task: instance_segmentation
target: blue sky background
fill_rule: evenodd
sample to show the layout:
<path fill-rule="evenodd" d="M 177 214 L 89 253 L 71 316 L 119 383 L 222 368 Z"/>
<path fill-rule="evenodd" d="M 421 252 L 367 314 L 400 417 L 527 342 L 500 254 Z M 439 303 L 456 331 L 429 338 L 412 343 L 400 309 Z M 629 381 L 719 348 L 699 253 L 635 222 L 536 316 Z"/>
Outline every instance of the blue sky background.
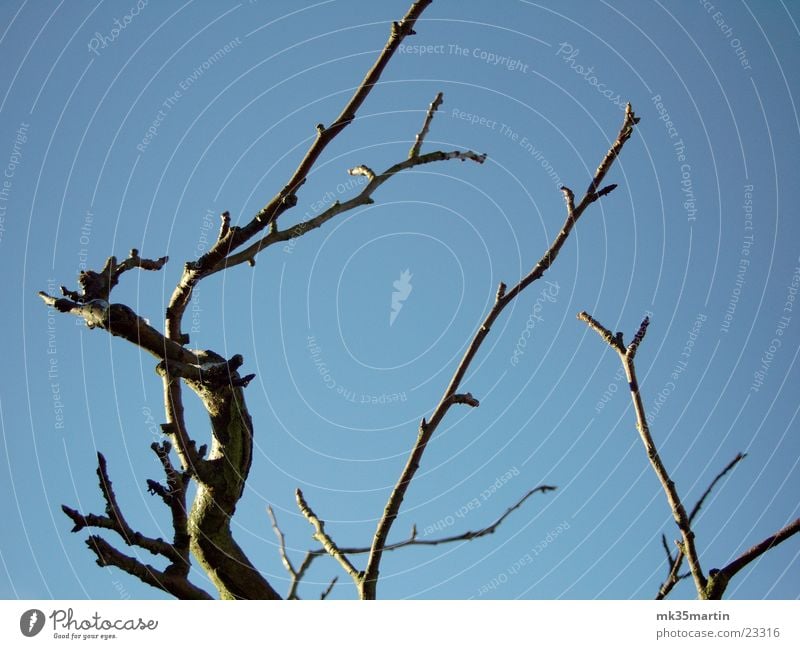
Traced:
<path fill-rule="evenodd" d="M 286 227 L 359 190 L 347 169 L 363 163 L 379 171 L 404 158 L 436 91 L 445 95 L 423 150 L 466 148 L 490 154 L 486 164 L 441 163 L 396 176 L 375 194 L 375 205 L 340 216 L 291 246 L 268 249 L 254 268 L 240 267 L 202 282 L 186 320 L 194 347 L 245 355 L 244 371 L 258 374 L 247 391 L 257 444 L 251 479 L 233 523 L 238 541 L 282 593 L 289 587 L 264 508 L 273 504 L 296 562 L 315 543 L 293 500 L 298 485 L 339 545 L 366 545 L 416 434 L 418 420 L 431 412 L 501 280 L 511 285 L 537 261 L 564 222 L 561 182 L 581 193 L 621 124 L 624 102 L 630 100 L 642 121 L 608 178 L 620 187 L 588 211 L 544 282 L 535 284 L 500 318 L 462 386 L 482 401 L 480 409 L 454 409 L 436 433 L 391 536 L 405 539 L 413 523 L 425 539 L 485 527 L 534 485 L 554 484 L 559 491 L 533 497 L 489 538 L 431 548 L 409 548 L 384 557 L 379 595 L 384 598 L 652 598 L 668 569 L 659 538 L 678 534 L 641 446 L 618 358 L 574 316 L 583 309 L 630 338 L 647 311 L 653 322 L 636 359 L 654 437 L 688 507 L 739 450 L 750 455 L 719 485 L 695 524 L 703 569 L 721 566 L 799 515 L 798 423 L 800 238 L 794 189 L 798 186 L 798 7 L 784 2 L 434 2 L 395 58 L 353 123 L 327 150 L 280 225 Z M 113 569 L 100 569 L 59 506 L 101 513 L 94 452 L 103 453 L 130 525 L 151 536 L 170 536 L 166 508 L 146 491 L 145 478 L 161 478 L 150 446 L 163 419 L 161 387 L 152 359 L 126 343 L 45 309 L 35 292 L 74 286 L 81 263 L 98 270 L 108 255 L 171 256 L 163 272 L 126 274 L 113 296 L 158 325 L 183 263 L 203 252 L 224 209 L 244 223 L 283 185 L 321 123 L 330 124 L 385 42 L 390 21 L 402 17 L 410 2 L 150 2 L 133 16 L 130 3 L 5 2 L 0 8 L 0 165 L 3 169 L 0 242 L 5 370 L 0 379 L 1 469 L 0 597 L 9 598 L 150 598 L 164 595 Z M 726 593 L 735 598 L 797 598 L 800 593 L 800 539 L 794 537 L 739 574 Z M 331 597 L 353 598 L 356 590 L 334 562 L 322 558 L 310 572 L 300 595 L 315 598 L 334 574 L 341 577 Z M 393 285 L 408 268 L 412 288 L 391 326 Z M 188 394 L 190 432 L 204 442 L 209 428 Z M 695 596 L 688 580 L 674 596 Z"/>

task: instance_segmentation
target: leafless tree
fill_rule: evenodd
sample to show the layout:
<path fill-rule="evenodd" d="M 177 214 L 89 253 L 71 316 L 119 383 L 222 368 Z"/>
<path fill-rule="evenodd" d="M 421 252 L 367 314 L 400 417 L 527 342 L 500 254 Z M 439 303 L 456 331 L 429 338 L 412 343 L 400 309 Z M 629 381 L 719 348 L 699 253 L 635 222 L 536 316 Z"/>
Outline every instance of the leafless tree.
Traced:
<path fill-rule="evenodd" d="M 279 218 L 297 204 L 299 191 L 327 146 L 350 125 L 403 40 L 413 35 L 415 23 L 433 0 L 418 0 L 401 20 L 393 23 L 385 47 L 339 115 L 327 126 L 318 123 L 316 137 L 290 178 L 268 203 L 243 226 L 232 225 L 229 212 L 222 213 L 218 239 L 205 255 L 186 263 L 166 310 L 163 332 L 152 326 L 127 305 L 111 302 L 111 292 L 125 272 L 135 269 L 160 271 L 168 258 L 144 259 L 134 248 L 123 262 L 111 256 L 100 271 L 83 271 L 78 278 L 79 292 L 62 287 L 62 297 L 39 293 L 46 305 L 81 318 L 90 329 L 98 328 L 127 340 L 155 357 L 164 392 L 164 442 L 151 444 L 164 470 L 165 481 L 147 480 L 148 490 L 162 499 L 171 514 L 174 535 L 171 541 L 146 536 L 130 527 L 119 506 L 103 455 L 98 453 L 98 477 L 106 507 L 103 515 L 85 514 L 64 506 L 76 532 L 88 527 L 115 531 L 128 546 L 136 546 L 166 560 L 167 568 L 159 569 L 122 552 L 98 534 L 91 534 L 86 541 L 101 566 L 114 566 L 178 598 L 205 599 L 213 597 L 188 579 L 192 557 L 208 576 L 222 599 L 277 599 L 282 597 L 242 551 L 231 532 L 231 519 L 242 496 L 252 461 L 254 427 L 243 392 L 255 375 L 240 373 L 245 361 L 239 354 L 228 359 L 213 351 L 191 349 L 181 320 L 200 281 L 243 263 L 254 264 L 256 256 L 278 243 L 303 236 L 341 214 L 372 202 L 377 189 L 400 172 L 426 164 L 454 160 L 483 163 L 487 156 L 468 150 L 421 152 L 443 96 L 440 92 L 432 101 L 408 156 L 380 173 L 363 164 L 348 171 L 367 179 L 358 196 L 332 205 L 311 219 L 280 229 Z M 436 539 L 419 539 L 414 528 L 406 540 L 389 544 L 389 535 L 430 440 L 452 406 L 479 407 L 478 399 L 461 389 L 464 377 L 493 326 L 508 305 L 550 268 L 580 218 L 591 204 L 612 192 L 616 185 L 603 182 L 639 120 L 629 105 L 618 133 L 579 200 L 568 187 L 563 187 L 567 215 L 559 234 L 531 270 L 512 287 L 499 283 L 494 303 L 469 344 L 438 404 L 419 424 L 417 438 L 387 502 L 371 543 L 362 547 L 339 547 L 298 488 L 296 501 L 321 547 L 309 550 L 297 568 L 287 555 L 284 536 L 271 508 L 268 513 L 279 541 L 280 556 L 292 580 L 288 598 L 296 598 L 299 583 L 315 558 L 330 554 L 353 580 L 362 599 L 375 599 L 383 553 L 407 547 L 473 540 L 490 535 L 532 495 L 556 488 L 545 484 L 530 490 L 498 519 L 481 529 Z M 637 424 L 651 464 L 662 483 L 681 536 L 675 555 L 665 543 L 670 571 L 657 596 L 664 597 L 684 575 L 679 571 L 685 556 L 701 598 L 721 598 L 729 579 L 756 557 L 798 531 L 800 521 L 795 521 L 723 568 L 704 575 L 698 562 L 691 522 L 713 484 L 688 516 L 649 435 L 636 380 L 633 359 L 646 330 L 647 319 L 627 348 L 619 334 L 614 335 L 586 314 L 579 314 L 620 354 L 626 370 L 637 415 Z M 183 386 L 195 392 L 211 421 L 210 444 L 199 444 L 187 428 L 183 404 Z M 193 481 L 197 487 L 191 507 L 187 501 L 188 488 Z M 715 483 L 742 458 L 741 454 L 719 475 Z M 358 556 L 367 556 L 363 569 L 357 568 Z M 335 579 L 320 597 L 329 595 Z"/>

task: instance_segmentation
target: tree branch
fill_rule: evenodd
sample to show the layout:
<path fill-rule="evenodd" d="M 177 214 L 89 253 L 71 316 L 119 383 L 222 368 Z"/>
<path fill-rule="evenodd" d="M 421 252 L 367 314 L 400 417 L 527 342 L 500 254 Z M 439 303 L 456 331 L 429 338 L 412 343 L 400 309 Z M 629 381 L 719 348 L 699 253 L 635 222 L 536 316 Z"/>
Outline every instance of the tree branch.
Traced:
<path fill-rule="evenodd" d="M 698 500 L 689 515 L 689 520 L 691 523 L 700 511 L 705 501 L 718 482 L 728 473 L 742 460 L 747 457 L 747 454 L 739 452 L 729 463 L 723 470 L 718 473 Z"/>
<path fill-rule="evenodd" d="M 193 355 L 179 343 L 166 338 L 129 307 L 123 304 L 109 304 L 107 300 L 98 298 L 89 300 L 80 295 L 78 300 L 63 298 L 55 298 L 40 290 L 38 294 L 45 304 L 63 313 L 69 313 L 83 319 L 90 329 L 101 328 L 116 336 L 121 337 L 148 352 L 159 360 L 169 359 L 185 363 L 192 363 Z M 64 290 L 72 296 L 77 294 Z"/>
<path fill-rule="evenodd" d="M 435 113 L 443 101 L 443 92 L 438 92 L 436 96 L 429 106 L 421 129 L 416 136 L 414 144 L 409 153 L 408 158 L 416 158 L 419 154 L 423 142 L 429 131 L 430 125 Z"/>
<path fill-rule="evenodd" d="M 171 436 L 184 469 L 190 469 L 196 473 L 201 470 L 201 460 L 194 449 L 194 443 L 186 433 L 179 381 L 170 377 L 168 370 L 183 368 L 183 375 L 195 366 L 196 378 L 201 378 L 199 366 L 201 359 L 197 353 L 185 348 L 188 337 L 172 339 L 163 335 L 125 304 L 109 304 L 110 293 L 123 273 L 136 268 L 147 270 L 160 270 L 167 261 L 167 256 L 156 260 L 141 259 L 136 249 L 132 249 L 127 259 L 118 264 L 114 256 L 108 258 L 101 272 L 89 270 L 80 273 L 79 280 L 83 292 L 70 291 L 62 286 L 61 291 L 67 298 L 56 298 L 43 292 L 38 294 L 46 304 L 60 311 L 83 318 L 89 328 L 101 328 L 115 336 L 119 336 L 148 352 L 161 361 L 158 369 L 164 378 L 165 401 L 167 421 L 165 432 Z"/>
<path fill-rule="evenodd" d="M 656 597 L 657 600 L 665 599 L 678 582 L 689 575 L 679 573 L 684 556 L 679 547 L 677 555 L 673 558 L 667 546 L 666 538 L 662 533 L 662 542 L 668 557 L 668 563 L 670 567 L 668 575 L 666 579 L 659 588 Z M 734 468 L 736 464 L 746 457 L 746 454 L 738 453 L 733 460 L 721 471 L 717 475 L 711 482 L 700 498 L 697 502 L 689 515 L 689 522 L 692 523 L 694 519 L 701 509 L 704 502 L 718 482 L 729 472 Z"/>
<path fill-rule="evenodd" d="M 270 504 L 267 508 L 268 515 L 270 519 L 272 527 L 279 541 L 279 551 L 282 562 L 287 571 L 294 580 L 297 576 L 297 573 L 286 551 L 285 537 L 278 524 L 273 510 Z"/>
<path fill-rule="evenodd" d="M 711 599 L 716 600 L 721 599 L 731 578 L 750 563 L 768 551 L 800 531 L 800 518 L 793 521 L 774 534 L 755 545 L 720 570 L 710 570 L 708 584 L 705 599 Z"/>
<path fill-rule="evenodd" d="M 364 164 L 348 171 L 352 175 L 363 175 L 369 180 L 358 195 L 344 202 L 336 201 L 327 209 L 314 217 L 284 230 L 273 229 L 265 236 L 246 248 L 219 261 L 208 273 L 210 275 L 246 262 L 250 263 L 264 249 L 272 245 L 300 237 L 321 226 L 336 216 L 361 206 L 373 204 L 372 194 L 384 183 L 399 172 L 421 165 L 453 159 L 481 163 L 485 161 L 487 155 L 474 153 L 473 151 L 455 151 L 447 152 L 437 151 L 404 160 L 390 167 L 382 173 L 377 175 Z"/>
<path fill-rule="evenodd" d="M 171 545 L 160 539 L 153 539 L 133 530 L 126 521 L 117 502 L 110 479 L 108 475 L 105 457 L 97 452 L 98 466 L 97 472 L 101 491 L 106 502 L 106 516 L 100 516 L 92 515 L 84 516 L 63 505 L 62 510 L 72 519 L 75 525 L 71 531 L 76 533 L 86 527 L 98 527 L 113 530 L 124 540 L 127 545 L 140 547 L 155 555 L 161 555 L 173 561 L 182 559 Z"/>
<path fill-rule="evenodd" d="M 168 261 L 167 255 L 155 260 L 140 258 L 138 249 L 131 249 L 128 258 L 118 264 L 116 257 L 112 256 L 107 259 L 103 268 L 99 273 L 91 270 L 80 271 L 78 281 L 82 289 L 80 293 L 61 287 L 62 294 L 74 301 L 81 303 L 86 303 L 97 300 L 109 301 L 111 290 L 118 284 L 120 276 L 125 272 L 137 268 L 144 270 L 156 271 L 161 269 Z"/>
<path fill-rule="evenodd" d="M 190 537 L 188 529 L 188 511 L 186 501 L 186 488 L 191 478 L 191 472 L 180 472 L 173 466 L 169 456 L 172 447 L 169 441 L 164 440 L 161 444 L 155 442 L 151 444 L 151 448 L 159 460 L 165 473 L 166 479 L 166 486 L 151 480 L 147 481 L 149 493 L 158 495 L 170 509 L 174 534 L 172 546 L 180 557 L 180 561 L 174 561 L 172 568 L 188 577 L 190 566 Z"/>
<path fill-rule="evenodd" d="M 193 584 L 183 577 L 171 574 L 167 571 L 161 571 L 148 564 L 144 564 L 134 558 L 120 552 L 99 536 L 93 535 L 86 539 L 87 546 L 97 555 L 97 564 L 102 567 L 109 566 L 114 566 L 138 578 L 143 582 L 158 589 L 165 591 L 180 599 L 213 599 L 207 592 Z"/>
<path fill-rule="evenodd" d="M 379 80 L 384 70 L 402 42 L 406 37 L 415 33 L 413 29 L 417 19 L 433 0 L 419 0 L 412 5 L 402 20 L 393 23 L 390 35 L 379 56 L 339 115 L 328 128 L 319 123 L 315 138 L 296 169 L 282 189 L 243 227 L 230 227 L 211 249 L 196 261 L 187 263 L 182 276 L 171 298 L 167 311 L 167 336 L 175 341 L 181 338 L 181 321 L 195 285 L 226 257 L 265 228 L 271 226 L 283 212 L 297 204 L 297 192 L 305 182 L 308 175 L 325 148 L 355 119 L 357 112 Z M 241 261 L 253 262 L 252 255 Z"/>
<path fill-rule="evenodd" d="M 392 551 L 411 546 L 433 546 L 462 541 L 469 541 L 489 535 L 494 533 L 510 514 L 520 508 L 529 497 L 536 493 L 545 493 L 555 490 L 555 486 L 541 485 L 530 490 L 512 505 L 498 518 L 492 523 L 476 531 L 467 531 L 459 534 L 433 539 L 421 539 L 417 538 L 416 526 L 412 526 L 411 534 L 407 539 L 385 546 L 384 551 Z M 279 549 L 284 566 L 291 576 L 291 584 L 287 599 L 297 599 L 297 589 L 307 570 L 316 558 L 331 554 L 324 548 L 307 551 L 299 568 L 295 570 L 286 553 L 284 536 L 270 507 L 267 507 L 274 531 L 279 540 Z M 346 547 L 342 548 L 337 546 L 337 551 L 343 555 L 368 554 L 372 547 Z"/>
<path fill-rule="evenodd" d="M 334 576 L 329 584 L 326 589 L 322 592 L 320 596 L 320 600 L 324 600 L 328 597 L 332 590 L 338 580 L 338 576 Z"/>
<path fill-rule="evenodd" d="M 184 471 L 188 471 L 198 477 L 206 477 L 209 469 L 196 449 L 196 443 L 190 436 L 186 428 L 182 398 L 182 390 L 180 378 L 170 376 L 166 370 L 167 366 L 159 365 L 157 369 L 161 369 L 166 422 L 162 427 L 163 432 L 168 435 L 175 445 L 176 451 Z"/>
<path fill-rule="evenodd" d="M 168 457 L 169 446 L 166 442 L 162 445 L 152 444 L 167 475 L 168 488 L 153 481 L 148 481 L 151 492 L 158 493 L 171 509 L 175 534 L 173 545 L 159 539 L 153 539 L 133 530 L 124 518 L 116 498 L 108 473 L 105 457 L 99 452 L 97 473 L 100 483 L 100 488 L 106 502 L 106 516 L 84 515 L 62 504 L 62 510 L 74 522 L 73 533 L 91 527 L 113 530 L 130 546 L 136 546 L 168 559 L 170 564 L 163 572 L 118 551 L 101 537 L 92 534 L 87 540 L 87 544 L 96 555 L 100 566 L 115 566 L 137 577 L 148 584 L 170 593 L 177 597 L 192 599 L 211 599 L 210 595 L 188 582 L 189 567 L 189 540 L 186 523 L 185 495 L 183 477 L 174 470 Z"/>
<path fill-rule="evenodd" d="M 698 594 L 702 599 L 706 586 L 706 579 L 702 571 L 696 549 L 690 520 L 680 499 L 675 486 L 662 461 L 651 436 L 635 372 L 634 358 L 637 350 L 645 335 L 650 318 L 645 317 L 630 345 L 626 348 L 623 342 L 623 337 L 621 332 L 614 335 L 586 312 L 580 312 L 577 317 L 588 324 L 593 329 L 618 353 L 625 369 L 637 420 L 637 427 L 651 465 L 661 483 L 674 518 L 682 535 L 682 543 L 679 549 L 687 558 Z"/>
<path fill-rule="evenodd" d="M 352 564 L 331 538 L 324 530 L 324 522 L 320 520 L 310 508 L 306 502 L 300 489 L 296 489 L 296 498 L 298 506 L 301 512 L 312 525 L 315 529 L 314 537 L 325 549 L 329 555 L 336 559 L 353 580 L 357 587 L 360 585 L 362 575 Z"/>
<path fill-rule="evenodd" d="M 295 600 L 299 599 L 297 592 L 300 583 L 305 575 L 306 572 L 317 556 L 327 555 L 327 551 L 323 550 L 308 550 L 295 575 L 292 575 L 292 579 L 289 592 L 286 599 Z"/>
<path fill-rule="evenodd" d="M 494 533 L 510 514 L 522 506 L 523 503 L 531 496 L 536 493 L 544 493 L 558 489 L 557 487 L 548 485 L 542 485 L 530 490 L 514 504 L 506 509 L 504 513 L 492 523 L 485 527 L 475 531 L 467 531 L 460 534 L 436 539 L 425 540 L 416 538 L 415 529 L 412 529 L 412 534 L 407 540 L 392 544 L 387 545 L 384 549 L 388 551 L 410 546 L 414 545 L 427 546 L 433 546 L 460 541 L 469 541 L 489 535 Z M 348 548 L 348 553 L 356 553 L 355 551 L 350 552 Z"/>
<path fill-rule="evenodd" d="M 552 264 L 563 246 L 575 224 L 588 206 L 601 196 L 596 190 L 602 181 L 611 165 L 631 135 L 634 126 L 639 120 L 628 103 L 623 123 L 617 137 L 598 168 L 586 193 L 578 205 L 574 207 L 570 189 L 562 189 L 567 199 L 567 218 L 559 234 L 533 269 L 507 292 L 498 290 L 494 305 L 471 341 L 439 403 L 428 421 L 423 419 L 419 427 L 417 439 L 410 453 L 406 464 L 389 498 L 375 533 L 360 594 L 363 599 L 375 599 L 380 562 L 391 527 L 398 515 L 403 499 L 418 468 L 426 447 L 437 427 L 453 403 L 452 397 L 457 391 L 471 363 L 494 322 L 506 306 L 529 285 L 541 277 Z"/>
<path fill-rule="evenodd" d="M 200 356 L 211 357 L 213 352 L 191 352 L 183 347 L 190 338 L 181 331 L 181 322 L 194 288 L 203 277 L 232 251 L 266 227 L 273 229 L 277 216 L 297 203 L 296 193 L 324 149 L 353 119 L 403 39 L 413 33 L 413 24 L 432 0 L 422 0 L 413 4 L 403 19 L 393 24 L 389 39 L 374 65 L 332 126 L 318 128 L 317 137 L 284 188 L 244 227 L 230 226 L 230 213 L 223 213 L 218 238 L 214 245 L 195 261 L 187 262 L 167 307 L 163 336 L 126 306 L 107 303 L 110 291 L 121 273 L 134 267 L 153 269 L 164 264 L 166 259 L 154 261 L 141 260 L 135 250 L 126 262 L 118 265 L 113 257 L 108 260 L 102 272 L 82 275 L 83 295 L 66 291 L 67 300 L 41 294 L 47 304 L 83 317 L 89 326 L 100 326 L 115 335 L 121 335 L 152 353 L 163 362 L 159 367 L 164 387 L 166 419 L 165 432 L 170 434 L 184 469 L 198 479 L 198 489 L 190 516 L 191 550 L 225 598 L 278 598 L 277 593 L 252 565 L 231 536 L 230 519 L 242 494 L 252 461 L 252 422 L 245 406 L 242 389 L 253 376 L 240 377 L 227 365 L 228 381 L 210 381 L 195 368 Z M 182 405 L 181 378 L 198 394 L 211 419 L 212 442 L 208 461 L 201 458 L 186 430 Z M 163 497 L 165 491 L 156 485 L 153 490 Z M 216 378 L 225 379 L 224 371 Z"/>
<path fill-rule="evenodd" d="M 393 23 L 389 38 L 374 65 L 367 73 L 359 86 L 340 114 L 329 127 L 318 128 L 316 138 L 292 176 L 281 191 L 270 201 L 242 231 L 242 236 L 249 238 L 253 233 L 277 218 L 285 209 L 287 204 L 293 202 L 290 197 L 294 197 L 295 193 L 305 181 L 308 174 L 327 145 L 355 119 L 357 112 L 379 80 L 385 68 L 399 46 L 407 36 L 415 34 L 413 28 L 417 20 L 427 7 L 431 4 L 432 0 L 419 0 L 412 5 L 402 20 Z"/>

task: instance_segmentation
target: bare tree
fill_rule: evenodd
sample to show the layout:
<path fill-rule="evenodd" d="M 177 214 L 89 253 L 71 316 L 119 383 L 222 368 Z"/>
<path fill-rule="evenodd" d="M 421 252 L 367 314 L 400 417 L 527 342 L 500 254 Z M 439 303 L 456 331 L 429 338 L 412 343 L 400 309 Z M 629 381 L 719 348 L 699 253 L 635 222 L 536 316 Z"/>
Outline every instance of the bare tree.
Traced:
<path fill-rule="evenodd" d="M 290 178 L 268 203 L 243 226 L 232 225 L 231 214 L 223 212 L 217 240 L 208 252 L 186 264 L 166 309 L 163 332 L 152 326 L 129 306 L 111 301 L 111 292 L 125 272 L 135 269 L 160 271 L 168 258 L 144 259 L 134 248 L 123 262 L 111 256 L 100 271 L 83 271 L 78 278 L 79 291 L 62 288 L 62 298 L 40 293 L 45 304 L 83 320 L 86 325 L 123 338 L 154 356 L 163 385 L 165 416 L 162 427 L 166 440 L 151 446 L 164 470 L 165 481 L 147 480 L 148 490 L 162 499 L 172 515 L 173 540 L 147 537 L 130 526 L 119 507 L 103 455 L 98 453 L 98 477 L 106 507 L 103 515 L 83 514 L 64 505 L 76 532 L 88 527 L 113 531 L 129 546 L 135 546 L 167 560 L 163 570 L 125 554 L 96 533 L 86 539 L 100 566 L 114 566 L 178 598 L 203 599 L 213 596 L 188 580 L 192 557 L 208 576 L 222 599 L 278 599 L 280 595 L 248 558 L 232 536 L 231 521 L 251 469 L 254 428 L 243 394 L 254 375 L 240 373 L 245 361 L 239 354 L 227 359 L 214 351 L 190 349 L 182 320 L 193 293 L 202 280 L 243 263 L 255 264 L 255 258 L 270 246 L 306 235 L 342 213 L 373 202 L 376 190 L 400 172 L 426 164 L 454 160 L 483 163 L 487 156 L 468 150 L 421 152 L 443 95 L 439 92 L 431 103 L 407 157 L 379 173 L 362 164 L 348 171 L 368 181 L 354 198 L 335 203 L 312 218 L 281 230 L 279 218 L 297 204 L 299 191 L 327 146 L 350 125 L 401 43 L 414 34 L 414 24 L 433 0 L 419 0 L 395 23 L 379 56 L 339 115 L 328 126 L 317 124 L 316 136 Z M 389 543 L 389 534 L 432 437 L 452 406 L 479 407 L 479 400 L 461 388 L 465 375 L 495 323 L 507 306 L 551 267 L 576 224 L 590 205 L 616 189 L 604 180 L 639 121 L 629 104 L 619 131 L 579 200 L 571 189 L 562 186 L 567 214 L 560 232 L 535 265 L 510 288 L 500 282 L 493 305 L 468 346 L 437 406 L 419 424 L 417 438 L 383 511 L 371 543 L 358 547 L 340 547 L 325 530 L 325 521 L 316 514 L 299 488 L 296 493 L 297 506 L 312 527 L 320 547 L 309 550 L 296 568 L 286 551 L 284 535 L 271 508 L 268 513 L 279 542 L 281 558 L 292 582 L 287 598 L 296 598 L 298 586 L 314 559 L 326 554 L 335 559 L 354 582 L 362 599 L 375 599 L 383 553 L 411 546 L 470 541 L 490 535 L 531 496 L 556 488 L 545 484 L 530 490 L 499 518 L 480 529 L 437 539 L 418 539 L 415 528 L 404 541 Z M 664 487 L 682 538 L 676 556 L 667 548 L 671 571 L 658 594 L 665 597 L 680 578 L 681 561 L 686 556 L 700 597 L 721 597 L 728 579 L 755 557 L 798 531 L 798 520 L 724 568 L 703 576 L 695 548 L 691 520 L 706 496 L 688 517 L 649 436 L 633 367 L 635 351 L 644 336 L 646 320 L 627 349 L 620 334 L 614 336 L 588 316 L 581 315 L 621 354 L 628 375 L 640 430 L 650 460 Z M 200 444 L 186 426 L 183 403 L 183 386 L 197 394 L 212 424 L 210 444 Z M 191 507 L 186 499 L 191 482 L 197 486 Z M 355 565 L 358 556 L 367 556 L 362 570 Z M 329 595 L 335 579 L 320 596 Z"/>

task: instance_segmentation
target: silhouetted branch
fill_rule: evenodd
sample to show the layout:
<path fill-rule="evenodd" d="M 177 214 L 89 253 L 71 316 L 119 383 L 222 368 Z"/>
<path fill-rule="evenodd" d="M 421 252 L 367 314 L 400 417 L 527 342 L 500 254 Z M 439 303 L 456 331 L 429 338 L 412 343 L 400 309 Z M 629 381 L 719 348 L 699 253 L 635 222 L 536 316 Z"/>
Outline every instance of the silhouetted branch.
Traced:
<path fill-rule="evenodd" d="M 736 466 L 740 461 L 744 459 L 748 454 L 739 452 L 726 466 L 712 481 L 697 502 L 689 515 L 690 522 L 694 520 L 694 519 L 701 509 L 705 501 L 713 489 L 720 480 Z"/>
<path fill-rule="evenodd" d="M 185 497 L 183 477 L 175 471 L 168 457 L 169 445 L 165 441 L 164 445 L 152 444 L 167 474 L 167 487 L 153 481 L 148 481 L 151 491 L 158 494 L 171 509 L 175 534 L 174 543 L 170 544 L 159 538 L 153 539 L 133 530 L 122 514 L 107 471 L 107 464 L 104 456 L 98 452 L 98 475 L 101 491 L 106 502 L 106 514 L 100 516 L 92 514 L 84 515 L 62 504 L 62 510 L 74 522 L 73 533 L 88 527 L 113 530 L 130 546 L 136 546 L 168 559 L 170 563 L 166 570 L 162 571 L 120 552 L 101 537 L 94 535 L 88 536 L 87 545 L 96 555 L 100 566 L 115 566 L 139 578 L 144 582 L 181 598 L 196 599 L 211 599 L 209 594 L 188 582 L 189 566 L 189 539 L 186 523 Z"/>
<path fill-rule="evenodd" d="M 116 256 L 109 257 L 101 271 L 97 272 L 90 270 L 85 270 L 80 272 L 78 280 L 83 292 L 71 291 L 62 286 L 61 290 L 63 295 L 78 303 L 85 304 L 95 300 L 109 301 L 111 290 L 118 284 L 120 276 L 124 273 L 135 268 L 153 271 L 160 270 L 168 261 L 167 255 L 155 260 L 140 258 L 138 249 L 131 249 L 128 258 L 118 264 Z"/>
<path fill-rule="evenodd" d="M 671 569 L 671 567 L 674 561 L 672 554 L 667 542 L 666 536 L 662 532 L 661 538 L 662 546 L 667 556 L 667 562 Z"/>
<path fill-rule="evenodd" d="M 147 480 L 148 488 L 150 492 L 159 496 L 170 509 L 174 534 L 172 546 L 180 557 L 180 561 L 173 561 L 172 569 L 186 576 L 189 572 L 190 566 L 190 537 L 188 529 L 188 511 L 186 501 L 186 488 L 191 478 L 191 472 L 179 472 L 173 465 L 169 456 L 172 446 L 169 441 L 165 440 L 161 443 L 152 443 L 151 448 L 159 460 L 165 473 L 166 479 L 166 486 L 151 480 Z M 204 452 L 201 448 L 200 455 Z"/>
<path fill-rule="evenodd" d="M 334 576 L 329 584 L 325 590 L 321 593 L 320 598 L 321 600 L 325 600 L 331 592 L 333 588 L 338 580 L 338 576 Z"/>
<path fill-rule="evenodd" d="M 144 564 L 134 558 L 120 552 L 99 536 L 93 535 L 87 538 L 86 545 L 97 555 L 97 564 L 102 567 L 109 566 L 114 566 L 138 578 L 143 582 L 160 590 L 167 592 L 180 599 L 213 599 L 207 592 L 193 584 L 183 577 L 170 574 L 169 569 L 161 571 L 148 564 Z"/>

